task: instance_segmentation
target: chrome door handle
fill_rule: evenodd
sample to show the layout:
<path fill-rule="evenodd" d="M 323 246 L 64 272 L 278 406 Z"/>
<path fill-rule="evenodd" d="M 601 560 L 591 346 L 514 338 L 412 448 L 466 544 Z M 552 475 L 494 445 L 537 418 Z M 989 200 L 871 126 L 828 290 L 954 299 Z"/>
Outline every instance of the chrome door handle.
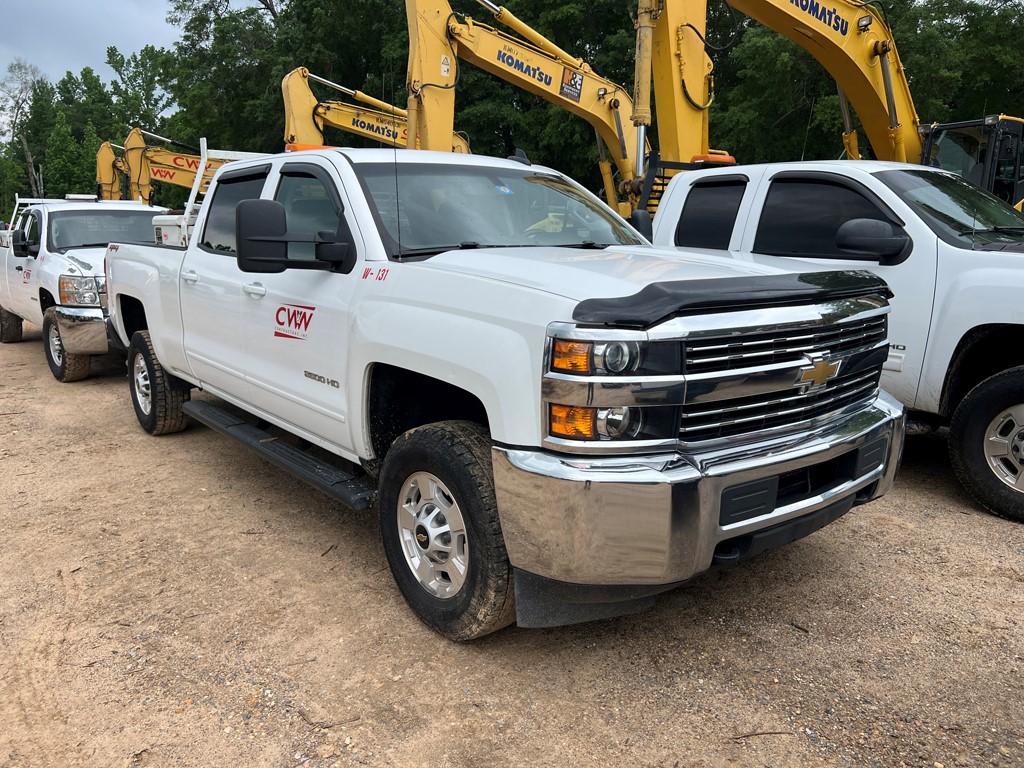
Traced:
<path fill-rule="evenodd" d="M 181 278 L 186 282 L 193 284 L 199 282 L 199 275 L 196 271 L 188 270 L 181 273 Z"/>
<path fill-rule="evenodd" d="M 261 297 L 266 295 L 267 289 L 262 284 L 258 283 L 245 284 L 243 287 L 243 291 L 247 294 L 253 297 Z"/>

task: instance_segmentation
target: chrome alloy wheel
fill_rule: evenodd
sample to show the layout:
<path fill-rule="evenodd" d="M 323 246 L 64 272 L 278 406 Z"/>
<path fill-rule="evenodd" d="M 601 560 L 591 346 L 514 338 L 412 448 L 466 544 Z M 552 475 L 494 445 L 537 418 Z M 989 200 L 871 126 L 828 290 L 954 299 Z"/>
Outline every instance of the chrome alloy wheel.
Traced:
<path fill-rule="evenodd" d="M 1020 493 L 1024 493 L 1024 404 L 1018 404 L 999 413 L 990 423 L 985 433 L 984 442 L 984 453 L 990 467 L 996 476 L 1005 484 Z"/>
<path fill-rule="evenodd" d="M 401 546 L 407 563 L 415 578 L 426 591 L 437 598 L 450 599 L 458 593 L 464 584 L 469 562 L 467 533 L 462 514 L 454 497 L 441 480 L 429 472 L 415 472 L 405 481 L 398 498 L 397 520 Z"/>
<path fill-rule="evenodd" d="M 48 341 L 50 356 L 54 363 L 59 367 L 63 364 L 63 359 L 64 353 L 63 346 L 59 331 L 56 323 L 52 323 L 49 330 Z"/>
<path fill-rule="evenodd" d="M 135 395 L 140 408 L 144 414 L 149 415 L 152 407 L 152 398 L 150 378 L 148 368 L 143 355 L 137 353 L 133 366 L 133 372 L 132 376 Z"/>

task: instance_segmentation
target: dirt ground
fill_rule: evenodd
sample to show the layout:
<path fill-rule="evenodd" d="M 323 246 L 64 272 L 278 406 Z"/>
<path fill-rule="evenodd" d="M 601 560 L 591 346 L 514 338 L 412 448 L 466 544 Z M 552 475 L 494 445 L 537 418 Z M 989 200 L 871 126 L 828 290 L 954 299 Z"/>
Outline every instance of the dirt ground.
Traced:
<path fill-rule="evenodd" d="M 112 368 L 78 384 L 60 385 L 47 372 L 37 331 L 30 329 L 23 344 L 0 347 L 0 764 L 7 766 L 680 766 L 1024 766 L 1024 527 L 978 512 L 954 483 L 941 438 L 912 438 L 895 491 L 808 538 L 730 571 L 709 574 L 662 598 L 655 609 L 634 617 L 555 630 L 507 630 L 470 645 L 453 645 L 423 627 L 405 606 L 386 569 L 374 514 L 353 513 L 289 478 L 230 440 L 198 426 L 168 438 L 150 438 L 137 426 L 122 373 Z"/>

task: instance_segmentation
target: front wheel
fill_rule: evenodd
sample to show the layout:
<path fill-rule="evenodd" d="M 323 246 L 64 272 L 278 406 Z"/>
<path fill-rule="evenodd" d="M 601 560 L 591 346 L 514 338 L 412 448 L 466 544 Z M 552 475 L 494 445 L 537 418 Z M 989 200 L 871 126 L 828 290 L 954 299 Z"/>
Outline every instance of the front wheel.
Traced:
<path fill-rule="evenodd" d="M 138 421 L 145 431 L 153 435 L 160 435 L 183 431 L 186 426 L 186 418 L 182 408 L 183 404 L 190 399 L 190 386 L 165 371 L 156 356 L 148 331 L 140 331 L 133 334 L 128 353 L 128 367 L 130 394 Z"/>
<path fill-rule="evenodd" d="M 1024 367 L 1018 367 L 994 375 L 973 388 L 955 410 L 950 426 L 949 442 L 952 465 L 956 476 L 976 501 L 993 513 L 1020 522 L 1024 522 Z"/>
<path fill-rule="evenodd" d="M 454 421 L 431 424 L 408 431 L 394 442 L 384 460 L 380 478 L 379 516 L 383 544 L 391 572 L 406 601 L 422 621 L 446 637 L 460 641 L 471 640 L 503 628 L 514 621 L 515 609 L 512 574 L 499 522 L 493 484 L 490 441 L 484 429 L 474 423 Z"/>
<path fill-rule="evenodd" d="M 57 321 L 55 308 L 51 307 L 44 312 L 42 328 L 45 354 L 48 365 L 54 377 L 59 381 L 66 383 L 82 380 L 89 375 L 91 359 L 89 355 L 72 354 L 67 352 L 64 346 Z"/>

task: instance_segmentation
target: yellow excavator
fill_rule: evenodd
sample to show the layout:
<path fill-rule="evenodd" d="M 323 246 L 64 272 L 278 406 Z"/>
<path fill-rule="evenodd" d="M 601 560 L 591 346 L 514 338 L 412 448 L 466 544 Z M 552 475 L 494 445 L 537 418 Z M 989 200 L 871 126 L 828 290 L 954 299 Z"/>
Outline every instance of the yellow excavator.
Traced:
<path fill-rule="evenodd" d="M 96 172 L 97 198 L 104 200 L 118 200 L 122 199 L 124 180 L 127 176 L 126 169 L 122 158 L 117 156 L 115 149 L 125 150 L 123 146 L 115 144 L 109 141 L 104 141 L 99 147 L 96 158 Z"/>
<path fill-rule="evenodd" d="M 351 89 L 311 73 L 306 67 L 299 67 L 286 74 L 281 84 L 285 110 L 285 148 L 293 150 L 320 147 L 324 145 L 324 127 L 330 127 L 392 146 L 406 147 L 408 131 L 407 111 L 355 89 Z M 359 103 L 355 104 L 339 100 L 319 100 L 312 91 L 310 81 L 330 88 Z M 459 153 L 470 153 L 469 144 L 465 137 L 453 132 L 450 150 Z"/>
<path fill-rule="evenodd" d="M 97 189 L 100 199 L 121 199 L 126 180 L 127 199 L 150 203 L 154 192 L 153 181 L 168 183 L 189 190 L 193 185 L 202 162 L 199 155 L 174 151 L 161 146 L 147 144 L 147 137 L 169 144 L 178 144 L 172 140 L 136 127 L 131 129 L 123 146 L 105 142 L 101 145 L 97 154 Z M 209 158 L 203 173 L 203 182 L 201 192 L 205 191 L 214 173 L 226 160 Z M 123 152 L 119 158 L 114 151 L 115 147 Z"/>
<path fill-rule="evenodd" d="M 856 160 L 861 156 L 850 108 L 857 114 L 876 159 L 920 163 L 955 171 L 977 185 L 1018 206 L 1024 196 L 1021 157 L 1023 119 L 999 114 L 967 121 L 920 126 L 910 87 L 891 31 L 877 3 L 848 0 L 726 0 L 732 8 L 788 38 L 813 56 L 837 83 L 843 124 L 845 155 Z M 660 157 L 651 158 L 641 198 L 645 206 L 653 209 L 666 179 L 681 168 L 670 160 L 708 152 L 708 111 L 713 95 L 713 73 L 705 42 L 707 3 L 694 0 L 638 0 L 634 124 L 641 128 L 650 124 L 650 84 L 653 78 L 657 108 Z M 683 148 L 672 143 L 685 137 L 691 144 Z"/>
<path fill-rule="evenodd" d="M 408 84 L 408 146 L 442 151 L 450 146 L 454 132 L 455 88 L 457 84 L 460 62 L 470 63 L 526 91 L 536 95 L 586 120 L 595 130 L 601 155 L 599 161 L 606 199 L 610 205 L 626 215 L 635 205 L 648 147 L 643 134 L 632 130 L 628 122 L 633 111 L 632 98 L 625 87 L 597 74 L 585 61 L 568 53 L 501 6 L 487 0 L 477 0 L 499 24 L 515 33 L 511 35 L 466 16 L 456 15 L 447 0 L 405 0 L 409 33 Z"/>

